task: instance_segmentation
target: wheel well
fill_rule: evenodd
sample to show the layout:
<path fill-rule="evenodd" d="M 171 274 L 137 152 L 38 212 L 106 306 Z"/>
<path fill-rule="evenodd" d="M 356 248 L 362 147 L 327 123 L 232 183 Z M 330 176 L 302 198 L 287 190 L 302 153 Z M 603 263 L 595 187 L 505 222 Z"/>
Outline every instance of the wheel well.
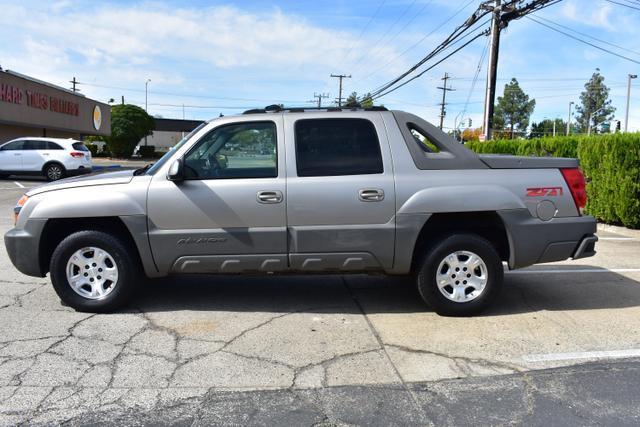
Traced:
<path fill-rule="evenodd" d="M 427 221 L 422 228 L 418 236 L 414 249 L 412 263 L 412 270 L 418 260 L 418 256 L 432 243 L 437 241 L 440 236 L 454 232 L 464 233 L 465 232 L 479 235 L 490 241 L 503 261 L 508 261 L 510 254 L 509 244 L 506 230 L 503 221 L 496 212 L 486 211 L 479 212 L 449 213 L 441 213 L 433 214 Z"/>
<path fill-rule="evenodd" d="M 55 249 L 62 240 L 71 234 L 78 231 L 91 230 L 102 231 L 120 238 L 133 250 L 135 251 L 135 255 L 139 258 L 139 253 L 132 236 L 126 226 L 119 217 L 93 217 L 91 218 L 63 218 L 49 219 L 46 223 L 41 236 L 39 254 L 39 260 L 42 272 L 45 273 L 49 271 L 49 264 L 53 253 Z"/>
<path fill-rule="evenodd" d="M 66 170 L 65 166 L 59 161 L 54 160 L 50 160 L 44 164 L 42 168 L 42 172 L 44 173 L 44 172 L 48 166 L 52 164 L 56 164 L 62 167 L 63 170 Z"/>

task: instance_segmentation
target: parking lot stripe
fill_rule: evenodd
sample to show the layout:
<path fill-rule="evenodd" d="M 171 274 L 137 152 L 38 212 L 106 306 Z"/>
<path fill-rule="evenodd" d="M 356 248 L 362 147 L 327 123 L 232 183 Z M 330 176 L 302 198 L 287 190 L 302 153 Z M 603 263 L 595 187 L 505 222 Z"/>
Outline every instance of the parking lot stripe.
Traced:
<path fill-rule="evenodd" d="M 14 181 L 14 184 L 20 188 L 25 188 L 25 186 L 20 183 L 16 181 Z"/>
<path fill-rule="evenodd" d="M 637 239 L 630 237 L 599 237 L 599 240 L 620 241 L 632 241 L 637 240 Z"/>
<path fill-rule="evenodd" d="M 534 363 L 539 362 L 560 361 L 586 359 L 604 359 L 619 358 L 640 357 L 640 349 L 627 349 L 625 350 L 595 351 L 565 353 L 539 354 L 526 355 L 521 358 L 526 362 Z"/>
<path fill-rule="evenodd" d="M 603 268 L 601 269 L 579 269 L 557 270 L 553 269 L 543 270 L 517 270 L 505 271 L 505 273 L 510 274 L 552 274 L 575 273 L 613 273 L 636 272 L 640 272 L 640 268 L 619 268 L 607 269 Z"/>

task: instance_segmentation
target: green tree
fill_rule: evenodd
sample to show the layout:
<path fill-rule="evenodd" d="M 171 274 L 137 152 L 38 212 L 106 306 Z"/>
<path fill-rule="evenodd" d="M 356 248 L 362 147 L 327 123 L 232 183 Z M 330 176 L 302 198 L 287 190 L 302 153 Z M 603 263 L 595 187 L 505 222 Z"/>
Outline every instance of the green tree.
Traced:
<path fill-rule="evenodd" d="M 554 123 L 555 121 L 555 130 L 556 136 L 560 135 L 564 135 L 566 131 L 566 122 L 559 118 L 554 119 L 556 120 L 546 119 L 538 123 L 531 123 L 531 130 L 529 136 L 531 138 L 543 137 L 548 136 L 553 136 Z"/>
<path fill-rule="evenodd" d="M 112 156 L 121 157 L 128 157 L 132 154 L 134 149 L 141 139 L 151 134 L 154 127 L 154 120 L 145 110 L 137 106 L 129 104 L 113 105 L 111 111 L 111 136 L 106 139 L 108 148 Z"/>
<path fill-rule="evenodd" d="M 370 93 L 366 93 L 363 97 L 358 97 L 358 93 L 354 91 L 347 97 L 345 101 L 344 106 L 349 107 L 358 107 L 369 108 L 374 106 L 374 103 Z"/>
<path fill-rule="evenodd" d="M 528 126 L 530 117 L 534 110 L 536 103 L 534 99 L 530 100 L 528 95 L 521 89 L 517 80 L 513 77 L 510 82 L 505 85 L 503 96 L 498 97 L 494 112 L 494 129 L 508 129 L 510 137 L 512 140 L 515 132 L 524 132 Z"/>
<path fill-rule="evenodd" d="M 576 106 L 577 118 L 576 117 L 578 133 L 587 133 L 589 126 L 589 121 L 591 121 L 592 132 L 597 132 L 597 126 L 609 121 L 613 119 L 613 114 L 616 109 L 611 104 L 609 97 L 609 89 L 604 83 L 605 78 L 600 74 L 600 70 L 596 69 L 591 78 L 585 85 L 585 89 L 580 96 L 581 105 Z"/>

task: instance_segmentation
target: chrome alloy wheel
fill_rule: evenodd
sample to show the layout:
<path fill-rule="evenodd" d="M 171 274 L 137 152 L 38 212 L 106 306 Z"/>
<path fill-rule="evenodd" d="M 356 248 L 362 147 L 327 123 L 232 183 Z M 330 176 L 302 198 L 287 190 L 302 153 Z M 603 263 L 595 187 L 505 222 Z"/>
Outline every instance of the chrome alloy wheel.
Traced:
<path fill-rule="evenodd" d="M 46 170 L 47 178 L 53 181 L 57 180 L 62 178 L 63 172 L 62 167 L 58 165 L 53 164 L 53 165 L 48 166 Z"/>
<path fill-rule="evenodd" d="M 112 256 L 105 250 L 95 247 L 84 247 L 73 253 L 67 263 L 66 272 L 67 281 L 73 290 L 82 297 L 93 300 L 103 299 L 113 291 L 117 284 L 118 280 L 118 268 Z"/>
<path fill-rule="evenodd" d="M 481 295 L 485 288 L 488 278 L 487 268 L 485 263 L 479 256 L 472 252 L 466 251 L 457 251 L 450 254 L 443 259 L 439 265 L 436 275 L 437 286 L 441 293 L 449 300 L 459 303 L 463 303 L 473 301 Z"/>

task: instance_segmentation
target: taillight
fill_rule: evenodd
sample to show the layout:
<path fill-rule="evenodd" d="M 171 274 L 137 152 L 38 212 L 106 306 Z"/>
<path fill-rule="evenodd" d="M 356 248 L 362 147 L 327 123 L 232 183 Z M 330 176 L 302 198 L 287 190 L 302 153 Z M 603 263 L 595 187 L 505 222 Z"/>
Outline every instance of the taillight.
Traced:
<path fill-rule="evenodd" d="M 586 185 L 585 179 L 580 169 L 578 168 L 571 168 L 569 169 L 560 169 L 561 172 L 571 192 L 574 201 L 579 211 L 580 211 L 585 207 L 587 202 Z"/>
<path fill-rule="evenodd" d="M 84 157 L 84 153 L 80 152 L 71 152 L 70 155 L 75 158 L 77 158 Z"/>

